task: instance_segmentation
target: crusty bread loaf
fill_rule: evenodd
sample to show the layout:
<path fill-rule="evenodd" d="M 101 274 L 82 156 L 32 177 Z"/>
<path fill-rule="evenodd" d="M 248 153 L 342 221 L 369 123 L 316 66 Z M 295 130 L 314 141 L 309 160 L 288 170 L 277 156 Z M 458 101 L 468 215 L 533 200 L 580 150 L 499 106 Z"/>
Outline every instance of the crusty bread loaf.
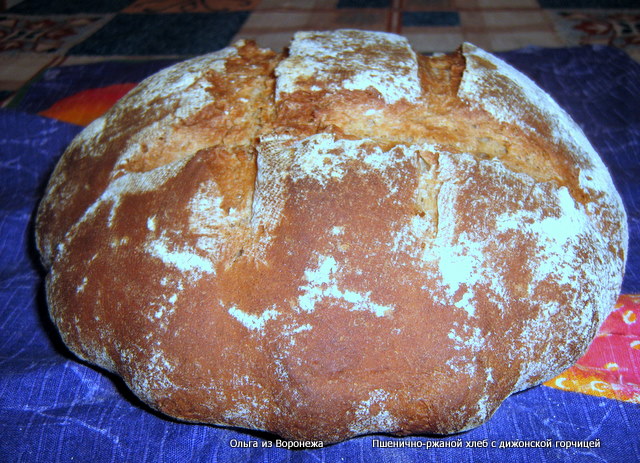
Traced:
<path fill-rule="evenodd" d="M 69 348 L 81 358 L 120 375 L 137 396 L 153 408 L 183 420 L 266 430 L 288 438 L 337 441 L 368 432 L 453 434 L 485 422 L 507 396 L 555 376 L 582 355 L 615 302 L 621 283 L 627 247 L 626 214 L 606 168 L 577 125 L 546 93 L 501 60 L 467 43 L 452 55 L 416 56 L 405 39 L 391 34 L 344 30 L 297 33 L 286 54 L 263 50 L 246 40 L 220 51 L 173 66 L 145 80 L 73 141 L 54 171 L 37 217 L 37 242 L 48 272 L 47 293 L 51 317 Z"/>

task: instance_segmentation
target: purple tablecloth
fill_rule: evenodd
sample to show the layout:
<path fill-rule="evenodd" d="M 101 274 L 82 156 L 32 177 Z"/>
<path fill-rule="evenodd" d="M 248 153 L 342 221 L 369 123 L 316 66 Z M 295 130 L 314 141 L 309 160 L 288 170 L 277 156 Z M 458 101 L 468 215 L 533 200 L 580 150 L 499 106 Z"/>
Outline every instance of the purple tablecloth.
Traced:
<path fill-rule="evenodd" d="M 79 89 L 69 78 L 67 88 L 57 88 L 61 82 L 45 78 L 33 85 L 14 109 L 0 112 L 0 461 L 41 462 L 121 462 L 156 461 L 205 462 L 242 461 L 281 462 L 298 461 L 393 462 L 438 461 L 481 462 L 493 461 L 524 462 L 625 462 L 640 461 L 640 405 L 539 386 L 513 396 L 506 400 L 489 422 L 469 432 L 443 438 L 422 436 L 401 439 L 384 436 L 365 436 L 320 449 L 288 450 L 272 436 L 235 429 L 180 423 L 153 412 L 137 400 L 117 378 L 78 361 L 64 348 L 48 318 L 43 285 L 43 275 L 34 246 L 33 231 L 34 210 L 55 162 L 80 127 L 36 116 L 47 97 L 53 100 Z M 505 59 L 534 79 L 564 106 L 582 127 L 611 170 L 628 211 L 631 234 L 628 267 L 622 291 L 640 295 L 640 105 L 640 66 L 622 53 L 609 48 L 531 49 L 502 54 Z M 104 84 L 117 82 L 120 63 L 82 67 L 83 81 L 93 76 Z M 140 66 L 138 80 L 156 68 Z"/>

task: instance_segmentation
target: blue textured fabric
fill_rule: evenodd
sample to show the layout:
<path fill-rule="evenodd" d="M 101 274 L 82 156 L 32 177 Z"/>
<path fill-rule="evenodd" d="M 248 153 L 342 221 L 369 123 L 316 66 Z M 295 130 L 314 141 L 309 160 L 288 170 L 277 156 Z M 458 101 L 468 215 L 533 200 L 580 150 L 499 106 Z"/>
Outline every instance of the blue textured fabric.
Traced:
<path fill-rule="evenodd" d="M 287 450 L 272 436 L 219 427 L 181 423 L 159 415 L 139 402 L 118 378 L 78 361 L 64 348 L 47 316 L 42 273 L 34 246 L 33 216 L 45 183 L 61 152 L 81 128 L 21 112 L 0 110 L 0 462 L 217 462 L 256 461 L 263 462 L 334 461 L 357 462 L 383 461 L 396 462 L 432 461 L 482 462 L 495 461 L 522 462 L 640 462 L 640 405 L 540 387 L 510 396 L 486 424 L 468 432 L 444 438 L 428 437 L 393 438 L 382 436 L 365 436 L 320 449 Z M 611 170 L 629 213 L 631 250 L 624 285 L 625 293 L 640 293 L 640 253 L 637 245 L 640 228 L 640 66 L 618 52 L 605 47 L 555 50 L 527 49 L 501 55 L 535 80 L 564 106 L 583 128 Z M 568 448 L 567 441 L 583 447 Z M 445 446 L 461 444 L 462 448 Z"/>
<path fill-rule="evenodd" d="M 136 83 L 154 73 L 175 63 L 177 60 L 153 60 L 137 62 L 117 61 L 100 62 L 90 65 L 68 65 L 60 67 L 55 67 L 45 70 L 39 78 L 29 86 L 27 91 L 19 98 L 14 100 L 8 105 L 13 109 L 28 113 L 37 113 L 48 109 L 56 102 L 84 90 L 100 88 L 116 84 Z"/>

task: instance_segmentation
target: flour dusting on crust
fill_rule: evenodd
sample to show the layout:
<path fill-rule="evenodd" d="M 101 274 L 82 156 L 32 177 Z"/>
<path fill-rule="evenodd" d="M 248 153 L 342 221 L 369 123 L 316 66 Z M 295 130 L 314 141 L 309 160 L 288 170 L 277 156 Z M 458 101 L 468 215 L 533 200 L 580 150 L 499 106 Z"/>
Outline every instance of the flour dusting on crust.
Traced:
<path fill-rule="evenodd" d="M 292 93 L 298 90 L 324 91 L 376 89 L 387 104 L 393 104 L 402 99 L 413 102 L 417 100 L 421 92 L 416 55 L 405 38 L 393 34 L 342 30 L 327 32 L 299 32 L 294 35 L 288 57 L 280 63 L 276 70 L 278 78 L 276 92 L 277 100 L 285 93 Z M 310 88 L 303 83 L 310 80 L 314 81 Z M 346 73 L 345 79 L 341 73 Z"/>
<path fill-rule="evenodd" d="M 499 121 L 517 125 L 528 131 L 535 132 L 536 128 L 526 123 L 527 119 L 533 116 L 541 119 L 550 130 L 555 143 L 564 145 L 579 167 L 580 187 L 595 192 L 606 194 L 608 201 L 613 202 L 617 208 L 622 209 L 622 204 L 604 164 L 578 125 L 556 101 L 529 78 L 499 58 L 467 42 L 461 47 L 466 60 L 466 68 L 459 87 L 458 96 L 473 105 L 481 107 L 491 114 Z"/>

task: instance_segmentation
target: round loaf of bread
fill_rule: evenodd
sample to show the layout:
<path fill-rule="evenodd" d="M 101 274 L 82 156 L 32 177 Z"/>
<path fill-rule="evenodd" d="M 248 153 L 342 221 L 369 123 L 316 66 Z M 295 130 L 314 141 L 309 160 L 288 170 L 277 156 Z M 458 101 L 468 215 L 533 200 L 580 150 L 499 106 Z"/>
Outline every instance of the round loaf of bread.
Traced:
<path fill-rule="evenodd" d="M 453 433 L 475 427 L 487 420 L 507 396 L 551 378 L 573 364 L 584 352 L 613 307 L 621 285 L 627 246 L 626 215 L 609 173 L 579 127 L 547 94 L 508 64 L 468 43 L 451 55 L 418 56 L 404 38 L 392 34 L 343 30 L 296 33 L 288 51 L 279 54 L 244 40 L 220 51 L 181 63 L 148 78 L 75 138 L 56 167 L 37 216 L 37 243 L 48 272 L 47 291 L 50 314 L 66 345 L 80 358 L 120 375 L 133 392 L 150 407 L 182 420 L 265 430 L 287 438 L 334 442 L 365 433 Z"/>

